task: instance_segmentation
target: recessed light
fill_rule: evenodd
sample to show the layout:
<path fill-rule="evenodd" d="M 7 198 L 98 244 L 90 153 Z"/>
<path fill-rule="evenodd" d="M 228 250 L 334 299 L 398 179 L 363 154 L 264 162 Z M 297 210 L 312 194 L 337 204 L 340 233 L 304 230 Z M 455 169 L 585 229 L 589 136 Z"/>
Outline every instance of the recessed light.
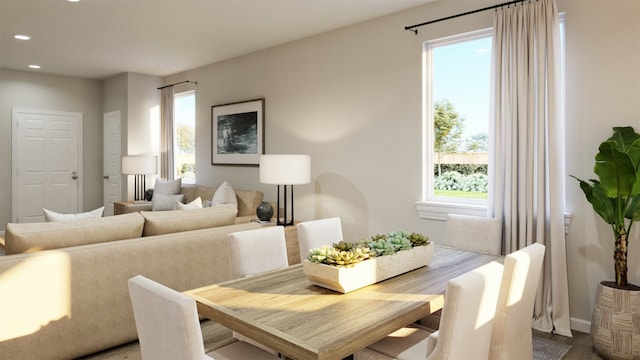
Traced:
<path fill-rule="evenodd" d="M 66 0 L 69 2 L 78 2 L 81 0 Z"/>
<path fill-rule="evenodd" d="M 41 67 L 40 65 L 32 64 L 33 65 L 29 65 L 28 67 L 34 69 L 40 69 Z"/>
<path fill-rule="evenodd" d="M 21 34 L 18 34 L 14 35 L 14 38 L 20 40 L 29 40 L 31 37 L 27 35 Z"/>

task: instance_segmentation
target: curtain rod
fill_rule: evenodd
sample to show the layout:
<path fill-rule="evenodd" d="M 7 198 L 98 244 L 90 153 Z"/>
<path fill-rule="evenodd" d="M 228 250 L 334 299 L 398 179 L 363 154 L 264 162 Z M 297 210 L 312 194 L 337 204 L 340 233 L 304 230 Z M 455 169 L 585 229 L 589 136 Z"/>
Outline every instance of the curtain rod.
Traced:
<path fill-rule="evenodd" d="M 405 30 L 409 30 L 413 32 L 417 35 L 418 31 L 416 28 L 427 25 L 447 20 L 468 15 L 492 9 L 496 9 L 500 7 L 509 6 L 513 4 L 517 4 L 528 0 L 514 0 L 516 1 L 511 1 L 487 7 L 466 12 L 438 19 L 409 26 L 404 27 Z"/>
<path fill-rule="evenodd" d="M 197 81 L 193 82 L 193 81 L 186 80 L 184 81 L 178 82 L 173 84 L 167 85 L 160 87 L 157 88 L 158 90 L 162 89 L 176 85 L 184 83 L 195 83 L 193 84 L 197 85 Z"/>

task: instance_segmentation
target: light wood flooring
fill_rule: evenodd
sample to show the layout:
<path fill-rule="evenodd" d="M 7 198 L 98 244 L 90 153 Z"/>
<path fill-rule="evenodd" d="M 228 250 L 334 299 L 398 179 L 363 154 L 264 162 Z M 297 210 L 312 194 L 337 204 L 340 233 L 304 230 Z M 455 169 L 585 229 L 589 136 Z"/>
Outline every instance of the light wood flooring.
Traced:
<path fill-rule="evenodd" d="M 564 358 L 564 360 L 602 360 L 602 358 L 593 352 L 591 346 L 591 342 L 589 334 L 573 331 L 573 338 L 569 338 L 562 336 L 543 333 L 534 331 L 535 336 L 539 336 L 550 340 L 573 345 L 571 349 Z M 136 341 L 131 343 L 127 344 L 82 358 L 86 360 L 141 360 L 140 348 L 138 342 Z M 206 352 L 211 351 L 226 344 L 231 340 L 231 331 L 215 323 L 205 320 L 202 324 L 202 328 Z"/>

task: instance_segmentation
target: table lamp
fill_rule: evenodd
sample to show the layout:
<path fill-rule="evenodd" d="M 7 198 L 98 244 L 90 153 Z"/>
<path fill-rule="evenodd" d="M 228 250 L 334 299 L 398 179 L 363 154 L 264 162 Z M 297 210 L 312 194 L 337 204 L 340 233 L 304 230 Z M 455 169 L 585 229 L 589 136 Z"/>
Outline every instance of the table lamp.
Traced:
<path fill-rule="evenodd" d="M 143 200 L 146 186 L 146 175 L 157 174 L 158 170 L 157 163 L 157 156 L 123 156 L 121 163 L 121 172 L 125 175 L 134 175 L 134 201 L 138 201 Z"/>
<path fill-rule="evenodd" d="M 306 184 L 310 182 L 310 156 L 297 154 L 270 154 L 261 156 L 259 161 L 260 183 L 266 184 L 277 185 L 277 209 L 276 211 L 277 225 L 289 226 L 294 224 L 294 208 L 293 185 Z M 287 221 L 287 187 L 290 186 L 290 208 L 291 218 Z M 283 218 L 281 221 L 280 210 L 280 186 L 283 186 Z"/>

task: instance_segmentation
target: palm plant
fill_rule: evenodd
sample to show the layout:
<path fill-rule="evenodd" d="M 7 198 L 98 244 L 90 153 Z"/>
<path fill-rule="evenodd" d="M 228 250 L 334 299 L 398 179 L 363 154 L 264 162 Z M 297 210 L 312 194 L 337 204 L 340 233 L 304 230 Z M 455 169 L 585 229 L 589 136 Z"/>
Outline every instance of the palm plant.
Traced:
<path fill-rule="evenodd" d="M 578 181 L 587 199 L 592 205 L 595 212 L 607 223 L 611 225 L 615 240 L 614 253 L 613 252 L 616 288 L 624 288 L 628 286 L 627 275 L 627 254 L 629 237 L 634 221 L 640 220 L 640 134 L 636 133 L 632 127 L 614 127 L 612 136 L 600 144 L 599 151 L 595 157 L 594 173 L 598 176 L 598 180 L 592 179 L 585 181 L 573 176 Z"/>

